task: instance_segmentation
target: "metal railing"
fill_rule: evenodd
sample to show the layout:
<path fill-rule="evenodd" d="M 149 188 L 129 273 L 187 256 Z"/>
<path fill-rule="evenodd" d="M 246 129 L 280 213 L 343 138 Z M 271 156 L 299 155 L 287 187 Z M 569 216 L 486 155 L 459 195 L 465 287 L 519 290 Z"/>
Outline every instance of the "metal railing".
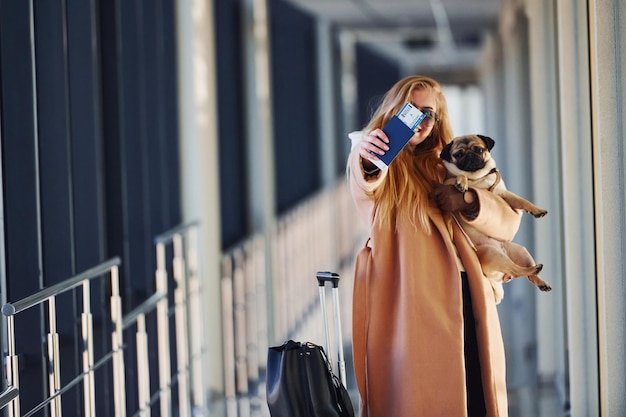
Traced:
<path fill-rule="evenodd" d="M 123 361 L 122 340 L 121 336 L 122 318 L 121 301 L 119 291 L 119 266 L 122 261 L 118 258 L 113 258 L 93 268 L 57 284 L 41 290 L 34 294 L 13 303 L 7 303 L 1 308 L 6 321 L 7 337 L 7 356 L 6 361 L 7 385 L 19 390 L 19 366 L 15 340 L 15 317 L 20 313 L 35 306 L 46 304 L 48 316 L 47 353 L 49 397 L 40 403 L 23 416 L 27 417 L 32 415 L 49 405 L 50 416 L 61 417 L 61 395 L 82 381 L 83 385 L 84 416 L 95 416 L 95 394 L 94 371 L 112 356 L 114 362 Z M 60 384 L 59 337 L 57 332 L 56 297 L 77 287 L 82 287 L 82 309 L 81 320 L 82 338 L 84 346 L 82 354 L 82 373 L 62 388 Z M 93 346 L 93 319 L 91 311 L 90 280 L 109 273 L 111 292 L 110 318 L 115 330 L 112 342 L 112 352 L 94 365 Z M 22 416 L 18 395 L 8 403 L 8 416 Z M 124 404 L 124 388 L 116 386 L 114 393 L 116 409 Z M 119 375 L 120 367 L 114 367 L 115 379 L 124 377 Z"/>
<path fill-rule="evenodd" d="M 7 388 L 0 396 L 0 404 L 7 408 L 9 416 L 31 416 L 47 407 L 50 416 L 61 417 L 61 395 L 82 382 L 84 415 L 90 417 L 102 412 L 95 407 L 95 371 L 106 364 L 111 365 L 115 417 L 125 417 L 129 406 L 126 391 L 127 384 L 137 384 L 137 407 L 132 416 L 147 416 L 157 403 L 162 416 L 189 416 L 208 411 L 204 377 L 206 349 L 202 323 L 202 302 L 203 292 L 199 259 L 198 233 L 200 225 L 196 222 L 179 226 L 154 238 L 156 253 L 155 291 L 131 311 L 122 316 L 118 268 L 122 260 L 115 258 L 17 302 L 5 304 L 2 309 L 8 335 Z M 289 338 L 321 341 L 323 337 L 314 278 L 317 270 L 336 270 L 344 277 L 344 288 L 350 288 L 354 248 L 363 238 L 346 185 L 339 183 L 335 188 L 325 190 L 279 218 L 269 240 L 262 236 L 254 236 L 222 255 L 222 295 L 225 396 L 227 401 L 241 399 L 264 392 L 252 389 L 262 386 L 268 345 L 281 342 Z M 22 310 L 44 303 L 48 307 L 47 366 L 49 392 L 47 398 L 25 414 L 21 413 L 19 399 L 19 367 L 14 337 L 14 319 Z M 84 345 L 82 353 L 82 372 L 65 386 L 60 386 L 59 337 L 56 330 L 55 303 L 58 294 L 82 286 L 81 328 Z M 90 309 L 90 280 L 107 273 L 110 279 L 111 351 L 96 360 L 93 355 L 93 322 Z M 350 340 L 351 290 L 341 293 L 345 331 L 344 339 Z M 158 387 L 151 393 L 151 386 L 150 341 L 156 340 Z M 272 277 L 266 277 L 267 243 L 271 248 Z M 136 369 L 125 368 L 125 357 L 136 355 Z M 156 320 L 156 336 L 148 333 L 150 319 Z M 272 282 L 271 304 L 267 304 L 270 278 Z M 134 342 L 135 351 L 128 351 L 127 339 Z M 250 415 L 250 410 L 239 410 L 238 415 Z M 276 320 L 268 323 L 269 311 Z"/>
<path fill-rule="evenodd" d="M 156 291 L 129 313 L 122 315 L 122 300 L 120 294 L 119 274 L 120 258 L 114 258 L 60 283 L 44 289 L 19 301 L 5 304 L 2 308 L 7 330 L 6 389 L 0 395 L 0 409 L 6 407 L 9 417 L 28 417 L 46 408 L 51 417 L 62 417 L 61 396 L 82 382 L 83 416 L 90 417 L 103 413 L 96 409 L 94 372 L 107 363 L 112 367 L 113 403 L 115 417 L 125 417 L 127 412 L 126 383 L 137 383 L 138 408 L 133 416 L 149 416 L 152 405 L 159 402 L 161 416 L 190 416 L 197 411 L 207 410 L 203 388 L 203 377 L 205 346 L 201 323 L 200 300 L 202 296 L 198 249 L 198 221 L 179 226 L 156 237 Z M 21 312 L 37 305 L 47 305 L 48 333 L 45 341 L 47 352 L 48 397 L 22 415 L 19 398 L 19 366 L 15 340 L 15 318 Z M 82 287 L 81 333 L 82 337 L 82 372 L 62 387 L 60 383 L 59 336 L 57 332 L 56 301 L 58 296 L 78 287 Z M 93 332 L 90 281 L 108 274 L 110 281 L 111 351 L 105 354 L 94 363 Z M 146 324 L 146 315 L 156 314 L 156 331 L 159 386 L 154 392 L 150 391 L 149 335 Z M 135 328 L 136 368 L 129 373 L 125 366 L 125 354 L 130 355 L 124 339 Z M 174 322 L 176 359 L 172 362 L 170 356 L 170 316 Z M 178 411 L 173 414 L 172 391 L 178 385 Z M 169 283 L 173 286 L 173 305 L 170 305 Z M 173 283 L 168 280 L 168 267 L 172 268 Z M 127 381 L 127 375 L 136 375 L 136 381 Z M 170 367 L 173 362 L 176 368 L 173 374 Z"/>
<path fill-rule="evenodd" d="M 12 386 L 10 386 L 0 393 L 0 410 L 2 410 L 9 405 L 13 403 L 13 401 L 17 399 L 19 395 L 19 391 L 16 387 Z"/>
<path fill-rule="evenodd" d="M 171 245 L 173 252 L 171 262 L 173 279 L 175 284 L 173 293 L 174 305 L 171 310 L 167 296 L 154 301 L 158 317 L 159 374 L 161 401 L 161 415 L 170 415 L 169 404 L 171 400 L 170 388 L 172 383 L 176 382 L 178 386 L 178 416 L 191 416 L 193 412 L 207 409 L 203 388 L 203 378 L 204 360 L 206 351 L 202 323 L 202 301 L 203 289 L 201 284 L 199 254 L 199 221 L 182 225 L 160 235 L 155 238 L 157 267 L 156 272 L 156 283 L 157 293 L 168 293 L 166 246 Z M 170 339 L 168 322 L 170 314 L 174 315 L 175 325 L 176 355 L 176 371 L 172 377 L 170 368 L 170 359 L 169 345 Z M 147 373 L 144 377 L 145 385 L 149 382 Z M 145 366 L 145 373 L 149 368 Z"/>
<path fill-rule="evenodd" d="M 267 348 L 270 343 L 281 343 L 289 338 L 322 342 L 323 338 L 316 277 L 317 270 L 337 270 L 345 279 L 341 293 L 344 340 L 351 339 L 351 295 L 352 272 L 355 249 L 364 242 L 363 227 L 359 223 L 346 183 L 342 181 L 335 187 L 321 192 L 279 218 L 273 231 L 271 241 L 272 277 L 268 278 L 265 273 L 266 239 L 259 235 L 251 237 L 222 255 L 222 299 L 225 396 L 230 403 L 256 395 L 263 397 L 264 392 L 251 392 L 251 387 L 257 386 L 263 376 L 266 365 Z M 250 410 L 242 409 L 242 401 L 238 401 L 240 410 L 228 410 L 228 415 L 250 416 Z M 272 282 L 272 305 L 266 305 L 268 288 L 266 284 L 270 278 Z M 268 323 L 267 308 L 273 310 L 274 323 Z M 274 340 L 268 340 L 269 328 L 273 327 Z"/>

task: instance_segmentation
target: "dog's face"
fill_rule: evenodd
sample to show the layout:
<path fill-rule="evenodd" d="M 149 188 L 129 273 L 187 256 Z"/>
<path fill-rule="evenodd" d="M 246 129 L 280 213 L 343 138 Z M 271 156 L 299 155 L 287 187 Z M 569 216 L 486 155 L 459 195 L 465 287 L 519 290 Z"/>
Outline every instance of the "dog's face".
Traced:
<path fill-rule="evenodd" d="M 455 138 L 443 148 L 440 156 L 444 161 L 444 163 L 449 170 L 450 165 L 454 165 L 458 170 L 469 173 L 483 170 L 488 164 L 491 159 L 490 151 L 495 144 L 494 140 L 488 137 L 480 135 L 468 135 Z"/>

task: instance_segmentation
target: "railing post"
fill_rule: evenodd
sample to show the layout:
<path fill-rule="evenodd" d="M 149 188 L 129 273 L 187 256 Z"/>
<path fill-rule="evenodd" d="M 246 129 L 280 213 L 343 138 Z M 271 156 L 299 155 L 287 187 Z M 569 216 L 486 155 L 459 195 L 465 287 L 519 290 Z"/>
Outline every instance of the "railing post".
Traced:
<path fill-rule="evenodd" d="M 15 329 L 14 316 L 11 315 L 6 316 L 7 336 L 7 357 L 6 359 L 7 385 L 19 389 L 19 370 L 18 357 L 16 353 L 15 338 Z M 17 417 L 21 415 L 19 397 L 18 397 L 11 401 L 11 403 L 8 407 L 8 417 Z"/>
<path fill-rule="evenodd" d="M 243 266 L 244 276 L 244 290 L 246 330 L 247 372 L 247 378 L 249 382 L 248 390 L 251 388 L 256 391 L 250 393 L 255 396 L 258 388 L 259 372 L 258 322 L 258 307 L 257 302 L 258 298 L 257 278 L 256 261 L 255 257 L 256 253 L 254 240 L 251 240 L 244 245 L 243 251 L 245 257 Z"/>
<path fill-rule="evenodd" d="M 56 298 L 53 296 L 48 299 L 48 308 L 49 330 L 47 338 L 48 363 L 51 369 L 48 369 L 49 375 L 49 390 L 50 398 L 54 396 L 60 388 L 59 352 L 59 337 L 56 328 Z M 56 396 L 50 404 L 50 412 L 52 417 L 62 417 L 60 396 Z"/>
<path fill-rule="evenodd" d="M 149 372 L 148 349 L 148 341 L 144 314 L 140 314 L 137 318 L 137 330 L 136 334 L 138 377 L 138 389 L 139 415 L 143 417 L 146 416 L 150 416 L 150 387 Z"/>
<path fill-rule="evenodd" d="M 235 362 L 237 394 L 248 394 L 247 349 L 246 314 L 245 295 L 244 258 L 243 249 L 237 249 L 234 254 L 233 287 L 234 320 L 235 336 Z"/>
<path fill-rule="evenodd" d="M 83 371 L 86 375 L 83 382 L 84 390 L 84 406 L 85 416 L 90 417 L 95 416 L 95 388 L 94 373 L 92 369 L 94 363 L 93 340 L 93 321 L 91 312 L 90 295 L 90 283 L 88 279 L 83 282 L 83 312 L 81 316 L 81 321 L 83 344 Z"/>
<path fill-rule="evenodd" d="M 113 366 L 114 382 L 114 393 L 115 417 L 125 417 L 126 413 L 125 386 L 125 376 L 123 342 L 123 326 L 122 305 L 119 286 L 119 268 L 116 266 L 111 269 L 111 318 L 114 328 L 112 334 Z"/>
<path fill-rule="evenodd" d="M 169 323 L 168 298 L 167 296 L 158 302 L 157 307 L 157 327 L 159 367 L 160 397 L 161 416 L 171 416 L 171 395 L 170 391 L 171 373 L 169 343 Z M 165 245 L 159 242 L 156 246 L 156 259 L 157 263 L 156 278 L 156 290 L 167 295 L 168 293 L 167 273 L 165 263 Z"/>
<path fill-rule="evenodd" d="M 233 263 L 232 258 L 228 255 L 223 255 L 221 263 L 221 283 L 223 334 L 224 341 L 223 356 L 225 379 L 225 396 L 227 400 L 234 400 L 236 397 L 236 372 L 234 311 L 233 282 Z"/>
<path fill-rule="evenodd" d="M 188 351 L 189 347 L 188 338 L 188 318 L 186 313 L 187 309 L 186 304 L 188 302 L 187 293 L 187 283 L 185 277 L 183 240 L 181 233 L 173 236 L 173 274 L 176 285 L 174 293 L 176 332 L 177 373 L 178 377 L 179 397 L 179 411 L 181 416 L 185 416 L 190 415 L 189 409 L 190 409 L 188 388 L 189 386 L 189 370 Z"/>
<path fill-rule="evenodd" d="M 204 332 L 201 324 L 202 320 L 201 300 L 202 290 L 199 274 L 198 243 L 198 238 L 197 227 L 191 227 L 188 233 L 187 252 L 187 259 L 188 265 L 187 272 L 189 288 L 188 289 L 189 302 L 188 309 L 190 328 L 191 329 L 190 336 L 191 341 L 190 345 L 191 374 L 193 401 L 193 408 L 205 409 L 203 377 L 204 363 L 202 360 L 202 353 L 204 337 Z"/>

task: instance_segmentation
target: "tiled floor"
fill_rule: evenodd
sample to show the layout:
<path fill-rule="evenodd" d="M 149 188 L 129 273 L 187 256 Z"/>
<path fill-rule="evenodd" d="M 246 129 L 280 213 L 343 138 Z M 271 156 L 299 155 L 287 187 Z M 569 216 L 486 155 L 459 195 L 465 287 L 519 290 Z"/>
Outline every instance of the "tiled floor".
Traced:
<path fill-rule="evenodd" d="M 524 388 L 509 392 L 509 417 L 569 417 L 570 415 L 559 402 L 555 390 L 548 387 L 537 389 Z M 216 404 L 207 416 L 232 417 L 270 417 L 264 397 L 259 396 L 254 398 L 243 398 L 226 404 L 222 403 Z M 358 406 L 358 393 L 351 392 L 356 413 Z M 203 416 L 200 412 L 197 417 Z"/>
<path fill-rule="evenodd" d="M 509 391 L 508 399 L 509 401 L 509 417 L 569 417 L 568 405 L 562 403 L 559 399 L 556 390 L 553 386 L 546 385 L 534 388 L 523 388 Z"/>
<path fill-rule="evenodd" d="M 569 417 L 570 415 L 560 400 L 554 385 L 550 383 L 544 383 L 534 387 L 525 387 L 509 390 L 508 398 L 509 404 L 509 417 Z M 265 398 L 265 387 L 262 383 L 258 388 L 258 397 L 244 398 L 226 403 L 222 402 L 214 405 L 212 410 L 208 413 L 207 417 L 270 417 Z M 348 366 L 347 381 L 356 415 L 358 415 L 358 407 L 359 397 L 353 372 Z M 347 363 L 351 363 L 352 359 L 349 353 L 345 358 Z M 197 417 L 204 416 L 200 412 Z"/>

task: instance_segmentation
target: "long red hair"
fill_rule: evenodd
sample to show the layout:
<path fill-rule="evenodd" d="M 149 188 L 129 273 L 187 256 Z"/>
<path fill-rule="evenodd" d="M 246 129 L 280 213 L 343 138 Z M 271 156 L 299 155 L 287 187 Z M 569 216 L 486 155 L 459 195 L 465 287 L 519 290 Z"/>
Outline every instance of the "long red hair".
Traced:
<path fill-rule="evenodd" d="M 415 75 L 401 79 L 386 93 L 377 109 L 363 131 L 368 133 L 376 128 L 382 128 L 400 109 L 406 102 L 411 100 L 412 94 L 415 90 L 428 90 L 435 94 L 437 119 L 428 138 L 413 149 L 405 147 L 387 169 L 386 177 L 378 188 L 373 193 L 376 204 L 377 222 L 384 227 L 393 227 L 392 222 L 396 217 L 405 216 L 414 227 L 421 227 L 425 232 L 430 233 L 430 222 L 428 216 L 428 196 L 433 188 L 433 183 L 442 183 L 445 177 L 445 170 L 439 158 L 439 154 L 445 145 L 452 140 L 453 136 L 449 118 L 446 100 L 439 83 L 431 78 L 425 76 Z"/>

